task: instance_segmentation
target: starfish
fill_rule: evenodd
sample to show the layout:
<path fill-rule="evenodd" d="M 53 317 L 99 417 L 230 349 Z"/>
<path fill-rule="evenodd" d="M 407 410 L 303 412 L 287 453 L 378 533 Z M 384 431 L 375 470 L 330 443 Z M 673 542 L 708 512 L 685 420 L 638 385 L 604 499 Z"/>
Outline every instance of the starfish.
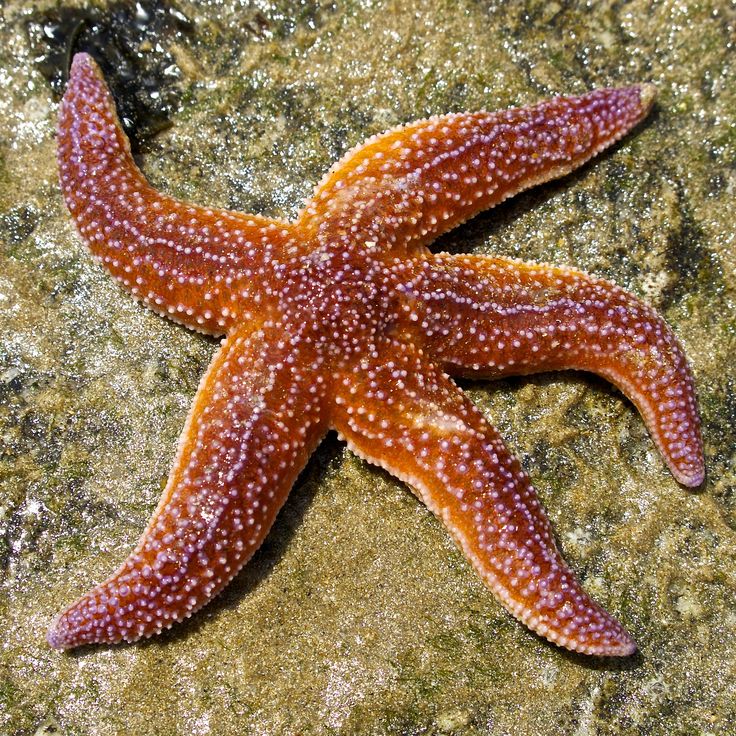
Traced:
<path fill-rule="evenodd" d="M 704 465 L 694 384 L 684 353 L 670 328 L 653 308 L 608 281 L 572 269 L 486 256 L 432 254 L 427 246 L 439 235 L 523 189 L 570 172 L 619 139 L 648 114 L 656 94 L 651 84 L 598 90 L 576 97 L 558 97 L 527 108 L 436 116 L 390 130 L 353 149 L 329 170 L 294 222 L 182 203 L 153 189 L 136 166 L 100 70 L 87 54 L 76 54 L 59 112 L 58 155 L 62 193 L 77 229 L 97 260 L 136 298 L 155 311 L 198 331 L 225 337 L 197 391 L 163 495 L 137 546 L 116 572 L 61 613 L 48 632 L 48 643 L 61 650 L 88 643 L 130 641 L 156 634 L 191 615 L 220 592 L 260 546 L 302 468 L 326 432 L 333 428 L 353 452 L 405 482 L 438 518 L 497 599 L 529 628 L 560 646 L 590 655 L 629 655 L 637 646 L 622 625 L 589 598 L 559 553 L 549 522 L 526 473 L 484 416 L 451 379 L 455 375 L 495 377 L 563 369 L 591 370 L 615 384 L 635 404 L 676 480 L 689 487 L 703 482 Z"/>

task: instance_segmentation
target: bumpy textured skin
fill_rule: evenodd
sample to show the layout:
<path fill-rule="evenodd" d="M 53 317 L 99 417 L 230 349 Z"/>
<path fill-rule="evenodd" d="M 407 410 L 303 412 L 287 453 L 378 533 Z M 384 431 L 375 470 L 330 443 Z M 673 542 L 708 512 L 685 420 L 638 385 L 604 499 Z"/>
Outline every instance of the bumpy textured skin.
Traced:
<path fill-rule="evenodd" d="M 197 393 L 162 500 L 136 548 L 115 574 L 62 612 L 48 633 L 49 644 L 62 649 L 95 642 L 131 641 L 154 634 L 193 613 L 221 590 L 261 544 L 297 475 L 325 431 L 334 427 L 356 453 L 406 481 L 443 523 L 497 598 L 532 630 L 571 650 L 598 655 L 628 655 L 636 646 L 622 626 L 588 597 L 558 553 L 549 523 L 525 472 L 478 410 L 447 374 L 504 375 L 571 368 L 593 371 L 615 383 L 635 403 L 676 479 L 691 487 L 703 482 L 704 466 L 692 376 L 674 334 L 652 308 L 612 284 L 569 269 L 492 258 L 430 254 L 425 246 L 441 233 L 527 187 L 566 173 L 621 137 L 649 112 L 655 92 L 647 85 L 596 91 L 582 97 L 556 98 L 532 107 L 493 113 L 451 114 L 407 125 L 370 139 L 332 167 L 294 223 L 180 203 L 151 189 L 135 165 L 101 74 L 90 56 L 79 54 L 74 60 L 59 119 L 59 168 L 64 200 L 91 252 L 134 296 L 153 309 L 197 330 L 227 335 Z"/>

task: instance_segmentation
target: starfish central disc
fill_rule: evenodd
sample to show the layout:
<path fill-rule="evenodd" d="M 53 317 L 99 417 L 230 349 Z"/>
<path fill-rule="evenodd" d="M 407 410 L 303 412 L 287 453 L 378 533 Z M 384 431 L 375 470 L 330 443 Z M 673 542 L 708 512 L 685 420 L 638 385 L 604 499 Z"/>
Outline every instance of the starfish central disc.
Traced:
<path fill-rule="evenodd" d="M 444 525 L 498 600 L 529 628 L 563 647 L 593 655 L 628 655 L 636 646 L 622 625 L 589 598 L 561 557 L 531 482 L 492 426 L 452 381 L 451 375 L 501 376 L 572 368 L 595 372 L 614 383 L 635 403 L 672 473 L 683 485 L 698 486 L 705 475 L 692 373 L 676 337 L 654 309 L 609 282 L 569 269 L 480 256 L 433 254 L 426 247 L 442 233 L 525 188 L 568 173 L 623 136 L 647 114 L 655 97 L 651 85 L 599 90 L 579 97 L 558 97 L 528 108 L 438 116 L 391 130 L 350 151 L 328 172 L 294 223 L 179 202 L 153 189 L 135 165 L 100 70 L 88 55 L 76 55 L 59 115 L 58 149 L 61 189 L 74 222 L 93 254 L 127 291 L 152 309 L 196 330 L 226 336 L 199 386 L 162 499 L 136 548 L 112 576 L 59 614 L 48 635 L 50 645 L 63 649 L 96 642 L 134 641 L 157 633 L 201 608 L 227 584 L 264 540 L 297 475 L 326 431 L 333 427 L 355 453 L 405 481 Z"/>

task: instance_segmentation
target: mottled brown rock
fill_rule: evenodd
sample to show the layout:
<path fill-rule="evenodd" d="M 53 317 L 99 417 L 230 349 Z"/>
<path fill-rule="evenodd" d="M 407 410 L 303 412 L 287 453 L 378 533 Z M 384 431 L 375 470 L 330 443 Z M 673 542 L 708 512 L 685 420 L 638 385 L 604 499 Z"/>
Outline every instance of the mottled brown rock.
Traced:
<path fill-rule="evenodd" d="M 616 734 L 727 733 L 736 731 L 735 686 L 736 501 L 734 467 L 736 439 L 736 246 L 732 219 L 736 186 L 736 19 L 724 2 L 547 3 L 433 2 L 342 3 L 179 4 L 196 29 L 173 48 L 185 90 L 171 128 L 144 145 L 139 161 L 154 183 L 173 194 L 221 206 L 292 216 L 325 167 L 350 146 L 391 125 L 433 113 L 528 103 L 555 93 L 578 93 L 595 86 L 652 80 L 660 92 L 657 112 L 635 135 L 579 174 L 521 197 L 455 231 L 440 245 L 453 251 L 496 253 L 571 265 L 606 276 L 651 302 L 667 316 L 690 355 L 700 394 L 709 476 L 700 493 L 687 492 L 672 481 L 633 408 L 607 385 L 584 375 L 561 375 L 464 385 L 520 456 L 541 494 L 566 557 L 593 595 L 621 618 L 640 644 L 641 656 L 616 666 L 571 656 L 534 638 L 501 610 L 427 511 L 398 482 L 355 459 L 330 437 L 305 471 L 265 545 L 224 596 L 175 633 L 146 644 L 60 655 L 45 646 L 44 631 L 58 608 L 114 568 L 133 545 L 157 501 L 192 394 L 215 345 L 142 310 L 93 265 L 63 208 L 56 179 L 54 128 L 57 107 L 28 47 L 26 2 L 7 2 L 0 20 L 0 616 L 0 733 L 169 734 L 420 734 Z"/>

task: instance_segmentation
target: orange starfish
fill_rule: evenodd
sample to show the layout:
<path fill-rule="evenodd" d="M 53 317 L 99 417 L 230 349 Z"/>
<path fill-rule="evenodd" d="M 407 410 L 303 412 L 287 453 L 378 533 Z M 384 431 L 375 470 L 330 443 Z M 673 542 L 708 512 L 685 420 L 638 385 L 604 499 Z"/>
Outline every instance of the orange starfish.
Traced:
<path fill-rule="evenodd" d="M 462 393 L 447 373 L 491 377 L 570 368 L 593 371 L 614 383 L 634 402 L 675 477 L 686 486 L 699 486 L 705 473 L 692 375 L 673 332 L 653 309 L 611 283 L 575 270 L 480 256 L 431 255 L 426 246 L 440 234 L 525 188 L 567 173 L 616 141 L 648 113 L 656 92 L 648 85 L 595 91 L 580 97 L 559 97 L 524 109 L 443 115 L 396 128 L 352 150 L 328 172 L 294 223 L 181 203 L 152 189 L 135 165 L 100 71 L 89 55 L 77 54 L 60 111 L 58 153 L 62 189 L 69 211 L 96 258 L 137 298 L 151 308 L 191 328 L 226 337 L 202 381 L 184 429 L 166 490 L 141 540 L 119 570 L 64 611 L 51 627 L 47 641 L 57 648 L 148 637 L 189 616 L 219 593 L 262 543 L 300 470 L 325 433 L 333 427 L 355 453 L 405 481 L 445 526 L 492 592 L 512 614 L 545 638 L 571 650 L 598 655 L 630 655 L 636 644 L 622 626 L 589 598 L 559 554 L 548 521 L 526 474 L 478 409 Z"/>

